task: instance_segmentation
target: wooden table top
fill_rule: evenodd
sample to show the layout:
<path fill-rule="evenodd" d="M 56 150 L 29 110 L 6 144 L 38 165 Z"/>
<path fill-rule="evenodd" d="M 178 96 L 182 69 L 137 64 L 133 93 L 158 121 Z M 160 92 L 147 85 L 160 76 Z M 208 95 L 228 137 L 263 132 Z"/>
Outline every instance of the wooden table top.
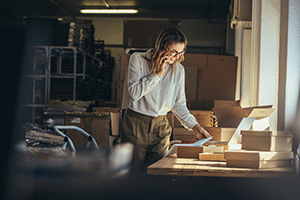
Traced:
<path fill-rule="evenodd" d="M 199 161 L 198 159 L 185 158 L 169 157 L 165 157 L 160 160 L 147 167 L 147 175 L 166 175 L 189 176 L 203 176 L 226 177 L 259 177 L 257 178 L 266 177 L 291 177 L 295 176 L 293 167 L 279 168 L 262 169 L 240 168 L 226 167 L 226 162 L 203 161 Z"/>

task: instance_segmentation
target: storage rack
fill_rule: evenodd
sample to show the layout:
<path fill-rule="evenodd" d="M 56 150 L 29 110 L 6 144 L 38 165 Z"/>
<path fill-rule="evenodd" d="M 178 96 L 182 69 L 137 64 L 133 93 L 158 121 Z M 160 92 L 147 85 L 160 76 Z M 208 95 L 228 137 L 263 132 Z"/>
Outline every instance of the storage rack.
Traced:
<path fill-rule="evenodd" d="M 64 100 L 82 100 L 78 98 L 78 81 L 84 80 L 89 76 L 86 72 L 86 70 L 95 66 L 100 66 L 100 64 L 106 64 L 99 59 L 73 46 L 30 46 L 27 51 L 28 55 L 26 63 L 26 71 L 27 85 L 26 91 L 24 94 L 26 97 L 22 106 L 22 113 L 26 113 L 26 120 L 31 119 L 31 123 L 38 123 L 42 116 L 42 112 L 36 112 L 37 108 L 43 109 L 50 99 L 56 99 L 57 96 L 53 96 L 53 90 L 57 89 L 57 87 L 52 87 L 56 80 L 61 80 L 68 81 L 68 83 L 72 82 L 72 87 L 67 88 L 69 93 L 71 88 L 71 93 L 64 96 Z M 98 98 L 108 99 L 107 94 L 110 94 L 111 83 L 97 78 L 97 92 L 99 93 Z M 61 92 L 61 95 L 65 95 L 66 92 Z M 110 92 L 102 91 L 103 88 Z M 24 116 L 22 116 L 21 122 L 25 121 L 22 120 Z M 31 110 L 30 114 L 27 113 Z"/>

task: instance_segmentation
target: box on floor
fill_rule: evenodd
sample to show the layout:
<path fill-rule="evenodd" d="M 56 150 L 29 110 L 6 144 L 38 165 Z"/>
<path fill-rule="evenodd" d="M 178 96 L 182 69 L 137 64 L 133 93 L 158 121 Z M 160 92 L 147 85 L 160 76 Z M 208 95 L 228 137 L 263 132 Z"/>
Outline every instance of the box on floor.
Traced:
<path fill-rule="evenodd" d="M 105 108 L 106 111 L 112 111 L 110 112 L 98 112 L 102 109 L 97 109 L 97 112 L 65 112 L 65 125 L 77 126 L 93 136 L 99 146 L 111 146 L 113 141 L 119 134 L 120 113 L 115 108 L 109 109 L 110 108 Z M 64 134 L 68 135 L 74 144 L 76 149 L 83 149 L 88 141 L 87 137 L 77 131 L 73 130 L 66 130 Z"/>

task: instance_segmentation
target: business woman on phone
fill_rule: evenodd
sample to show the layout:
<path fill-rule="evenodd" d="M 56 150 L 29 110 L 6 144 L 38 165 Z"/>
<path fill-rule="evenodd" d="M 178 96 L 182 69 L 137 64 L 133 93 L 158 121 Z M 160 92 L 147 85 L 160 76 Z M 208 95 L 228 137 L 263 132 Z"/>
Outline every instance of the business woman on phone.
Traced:
<path fill-rule="evenodd" d="M 196 138 L 199 139 L 210 137 L 210 134 L 202 127 L 198 123 L 193 115 L 189 111 L 186 105 L 185 84 L 185 72 L 184 68 L 180 62 L 184 59 L 184 55 L 187 43 L 185 35 L 179 30 L 175 28 L 167 28 L 161 32 L 156 41 L 155 47 L 145 52 L 136 52 L 132 54 L 129 61 L 127 83 L 129 98 L 129 104 L 121 124 L 121 143 L 129 142 L 134 145 L 132 173 L 145 173 L 146 167 L 160 159 L 167 153 L 172 129 L 167 119 L 166 114 L 171 110 L 185 128 L 193 130 Z"/>

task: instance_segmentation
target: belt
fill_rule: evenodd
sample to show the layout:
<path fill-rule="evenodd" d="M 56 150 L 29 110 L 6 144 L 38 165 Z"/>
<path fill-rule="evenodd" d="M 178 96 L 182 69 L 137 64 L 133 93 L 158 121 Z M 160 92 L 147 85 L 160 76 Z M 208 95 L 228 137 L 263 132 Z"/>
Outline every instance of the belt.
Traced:
<path fill-rule="evenodd" d="M 150 119 L 162 119 L 167 116 L 165 115 L 160 115 L 156 117 L 152 116 L 148 116 L 134 111 L 128 108 L 126 112 L 132 116 L 139 117 L 137 118 Z"/>

